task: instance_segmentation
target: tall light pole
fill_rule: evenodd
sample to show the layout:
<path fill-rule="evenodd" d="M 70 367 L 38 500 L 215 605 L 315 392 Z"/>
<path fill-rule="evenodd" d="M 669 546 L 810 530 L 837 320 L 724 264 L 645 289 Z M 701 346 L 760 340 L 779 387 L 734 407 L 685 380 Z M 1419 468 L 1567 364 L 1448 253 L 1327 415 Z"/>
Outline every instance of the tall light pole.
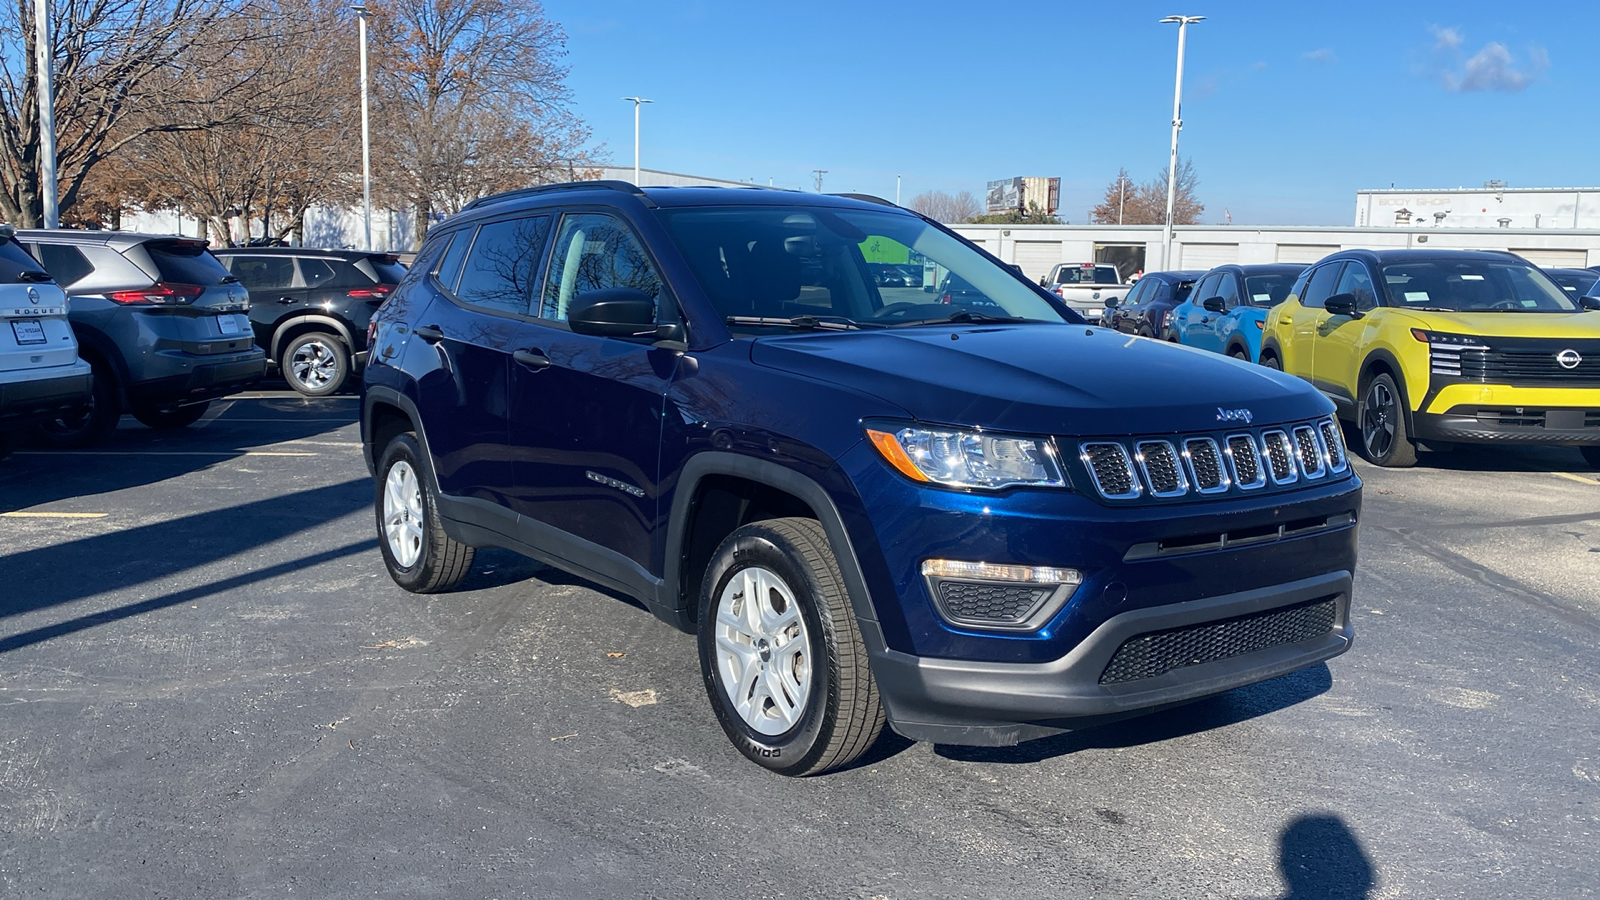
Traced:
<path fill-rule="evenodd" d="M 636 96 L 621 98 L 634 103 L 634 130 L 635 134 L 634 147 L 634 183 L 637 187 L 640 177 L 640 111 L 642 104 L 654 102 L 651 100 Z"/>
<path fill-rule="evenodd" d="M 350 7 L 358 15 L 359 43 L 362 138 L 363 191 L 364 248 L 369 251 L 373 250 L 372 228 L 370 145 L 367 39 L 367 30 L 369 11 L 365 5 L 359 4 Z"/>
<path fill-rule="evenodd" d="M 1179 26 L 1175 91 L 1172 124 L 1166 211 L 1163 239 L 1163 268 L 1172 269 L 1173 219 L 1174 215 L 1179 132 L 1181 128 L 1181 100 L 1186 32 L 1187 25 L 1203 21 L 1205 16 L 1187 16 L 1175 15 L 1163 18 L 1160 23 L 1164 24 L 1173 23 Z"/>
<path fill-rule="evenodd" d="M 48 229 L 59 228 L 56 141 L 53 104 L 53 42 L 49 0 L 35 0 L 35 44 L 39 119 L 41 135 L 41 178 L 43 226 Z"/>
<path fill-rule="evenodd" d="M 901 202 L 901 182 L 902 176 L 897 173 L 896 180 L 895 205 L 899 206 Z"/>

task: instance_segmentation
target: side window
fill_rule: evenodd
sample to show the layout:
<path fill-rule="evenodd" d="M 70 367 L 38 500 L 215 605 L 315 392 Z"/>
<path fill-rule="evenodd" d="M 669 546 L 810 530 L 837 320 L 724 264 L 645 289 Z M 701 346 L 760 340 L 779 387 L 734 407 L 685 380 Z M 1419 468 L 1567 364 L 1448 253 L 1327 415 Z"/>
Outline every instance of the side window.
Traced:
<path fill-rule="evenodd" d="M 1203 305 L 1204 301 L 1214 296 L 1218 296 L 1219 274 L 1214 273 L 1206 276 L 1197 284 L 1191 293 L 1197 305 Z"/>
<path fill-rule="evenodd" d="M 260 290 L 264 291 L 292 288 L 294 279 L 294 262 L 291 258 L 279 256 L 254 256 L 230 255 L 222 258 L 232 272 L 248 290 L 255 291 Z"/>
<path fill-rule="evenodd" d="M 78 248 L 64 245 L 38 244 L 36 248 L 39 261 L 61 287 L 65 288 L 80 280 L 92 272 L 94 268 Z"/>
<path fill-rule="evenodd" d="M 462 303 L 522 316 L 528 313 L 532 285 L 549 231 L 550 216 L 533 216 L 493 222 L 481 226 L 464 263 L 456 295 Z"/>
<path fill-rule="evenodd" d="M 1318 267 L 1313 273 L 1300 299 L 1302 305 L 1308 308 L 1322 308 L 1326 299 L 1334 293 L 1333 289 L 1344 263 L 1336 262 Z"/>
<path fill-rule="evenodd" d="M 443 288 L 451 292 L 455 291 L 465 257 L 472 243 L 475 231 L 463 229 L 448 237 L 449 245 L 433 274 Z"/>
<path fill-rule="evenodd" d="M 602 214 L 574 214 L 563 217 L 548 267 L 539 315 L 546 319 L 565 322 L 570 302 L 584 292 L 617 287 L 632 287 L 658 299 L 663 285 L 661 277 L 633 234 L 622 221 L 613 216 Z"/>
<path fill-rule="evenodd" d="M 1237 283 L 1237 276 L 1231 272 L 1218 273 L 1217 295 L 1223 299 L 1225 309 L 1232 309 L 1239 305 L 1240 299 Z"/>
<path fill-rule="evenodd" d="M 1333 293 L 1350 293 L 1355 297 L 1357 311 L 1368 311 L 1376 306 L 1375 294 L 1372 280 L 1363 263 L 1351 262 L 1346 265 Z"/>
<path fill-rule="evenodd" d="M 1140 280 L 1123 300 L 1123 307 L 1133 307 L 1143 303 L 1147 297 L 1151 293 L 1150 288 L 1154 281 L 1155 280 Z"/>
<path fill-rule="evenodd" d="M 301 258 L 298 261 L 302 276 L 304 287 L 313 289 L 322 286 L 335 279 L 335 270 L 326 260 Z"/>

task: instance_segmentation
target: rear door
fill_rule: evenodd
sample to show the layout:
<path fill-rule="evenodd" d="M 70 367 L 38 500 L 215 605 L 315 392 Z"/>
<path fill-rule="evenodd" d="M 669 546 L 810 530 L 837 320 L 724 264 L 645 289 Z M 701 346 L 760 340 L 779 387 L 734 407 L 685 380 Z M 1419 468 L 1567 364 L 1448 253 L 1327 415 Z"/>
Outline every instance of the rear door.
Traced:
<path fill-rule="evenodd" d="M 651 338 L 625 339 L 576 334 L 566 325 L 569 305 L 586 292 L 614 287 L 635 287 L 658 299 L 658 321 L 675 321 L 678 313 L 658 267 L 630 226 L 622 218 L 605 212 L 570 212 L 561 219 L 550 256 L 537 317 L 523 325 L 517 344 L 522 354 L 513 366 L 512 437 L 517 463 L 515 507 L 529 518 L 630 559 L 645 573 L 653 571 L 652 542 L 658 510 L 661 419 L 665 393 L 678 361 L 677 353 L 652 347 Z"/>
<path fill-rule="evenodd" d="M 249 315 L 257 345 L 270 349 L 270 344 L 278 322 L 293 310 L 300 308 L 304 302 L 303 292 L 297 288 L 297 276 L 293 258 L 285 255 L 267 254 L 256 255 L 242 254 L 227 254 L 219 257 L 249 293 L 251 305 Z"/>

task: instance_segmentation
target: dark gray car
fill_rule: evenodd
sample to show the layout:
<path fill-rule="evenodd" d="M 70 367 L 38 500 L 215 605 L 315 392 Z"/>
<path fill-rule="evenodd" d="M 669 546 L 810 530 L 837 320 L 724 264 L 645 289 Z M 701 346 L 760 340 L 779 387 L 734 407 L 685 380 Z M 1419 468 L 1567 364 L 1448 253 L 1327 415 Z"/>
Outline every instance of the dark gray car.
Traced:
<path fill-rule="evenodd" d="M 82 446 L 97 442 L 114 429 L 123 410 L 152 428 L 182 428 L 200 419 L 212 399 L 243 390 L 264 377 L 266 355 L 254 345 L 247 290 L 208 252 L 205 240 L 108 231 L 36 230 L 18 232 L 18 236 L 70 296 L 69 318 L 83 357 L 94 369 L 93 403 L 83 413 L 60 417 L 38 427 L 43 441 L 58 446 Z"/>

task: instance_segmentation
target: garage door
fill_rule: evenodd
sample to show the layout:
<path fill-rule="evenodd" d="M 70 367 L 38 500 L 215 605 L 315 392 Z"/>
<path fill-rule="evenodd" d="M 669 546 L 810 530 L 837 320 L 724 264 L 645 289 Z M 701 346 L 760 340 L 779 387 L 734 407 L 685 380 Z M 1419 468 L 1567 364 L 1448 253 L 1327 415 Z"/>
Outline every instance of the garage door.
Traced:
<path fill-rule="evenodd" d="M 1511 248 L 1511 252 L 1515 253 L 1539 266 L 1547 268 L 1585 268 L 1588 264 L 1587 259 L 1588 251 L 1580 249 L 1567 249 L 1531 248 L 1527 249 Z"/>
<path fill-rule="evenodd" d="M 1282 263 L 1313 263 L 1341 249 L 1338 245 L 1314 245 L 1280 244 L 1277 248 L 1277 262 Z"/>
<path fill-rule="evenodd" d="M 1238 245 L 1233 243 L 1183 243 L 1179 257 L 1182 269 L 1197 270 L 1205 270 L 1220 265 L 1238 262 Z"/>
<path fill-rule="evenodd" d="M 1036 282 L 1048 274 L 1055 265 L 1061 261 L 1061 243 L 1057 241 L 1017 241 L 1013 246 L 1015 263 L 1020 266 L 1025 276 Z"/>

